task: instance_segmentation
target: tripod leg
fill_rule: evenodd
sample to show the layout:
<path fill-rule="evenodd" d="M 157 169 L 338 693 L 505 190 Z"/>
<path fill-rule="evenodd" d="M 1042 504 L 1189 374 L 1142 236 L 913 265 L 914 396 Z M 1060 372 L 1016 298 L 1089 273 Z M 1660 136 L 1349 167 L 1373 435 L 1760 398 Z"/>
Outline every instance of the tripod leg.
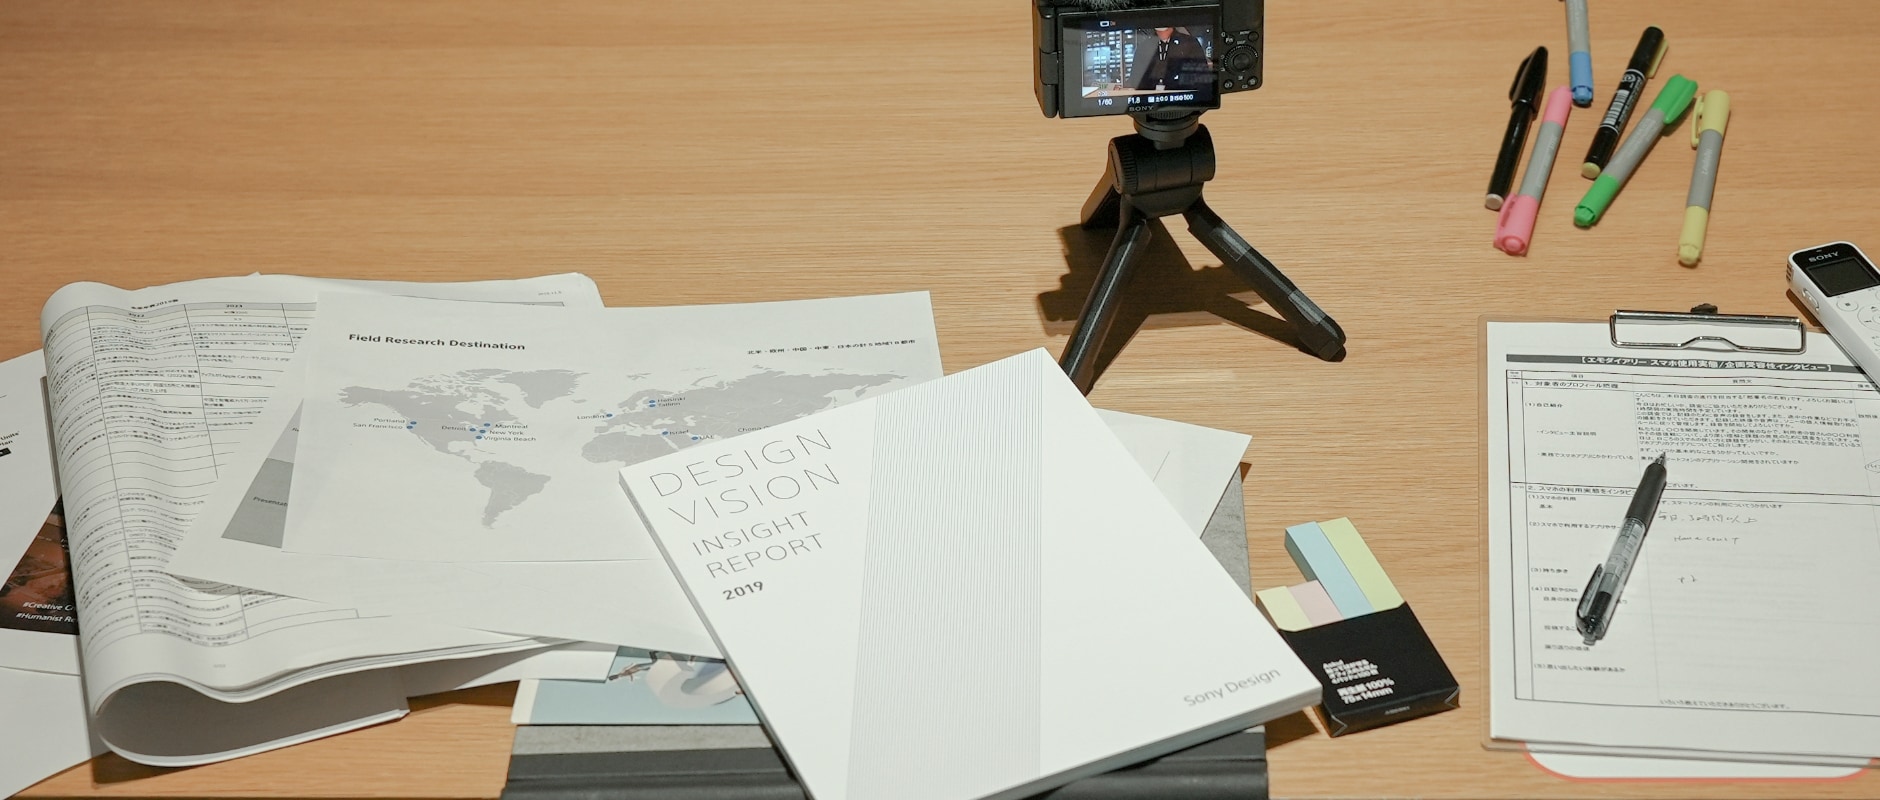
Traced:
<path fill-rule="evenodd" d="M 1094 385 L 1097 359 L 1115 321 L 1124 290 L 1128 285 L 1136 258 L 1152 237 L 1147 218 L 1124 201 L 1120 206 L 1118 230 L 1060 360 L 1060 365 L 1082 394 L 1088 394 Z"/>
<path fill-rule="evenodd" d="M 1106 226 L 1120 219 L 1119 214 L 1121 195 L 1117 189 L 1113 163 L 1106 166 L 1104 174 L 1082 207 L 1080 222 L 1081 226 L 1087 229 Z"/>
<path fill-rule="evenodd" d="M 1338 324 L 1323 312 L 1274 265 L 1244 240 L 1201 199 L 1197 198 L 1183 213 L 1191 233 L 1295 327 L 1301 346 L 1323 360 L 1336 360 L 1343 352 L 1346 338 Z"/>

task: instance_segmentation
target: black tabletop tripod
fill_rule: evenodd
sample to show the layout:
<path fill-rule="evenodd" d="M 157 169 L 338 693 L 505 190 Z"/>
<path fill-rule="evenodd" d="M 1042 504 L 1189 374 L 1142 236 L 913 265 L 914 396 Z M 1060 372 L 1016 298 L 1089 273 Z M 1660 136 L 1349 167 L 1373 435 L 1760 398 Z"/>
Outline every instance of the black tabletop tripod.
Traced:
<path fill-rule="evenodd" d="M 1342 330 L 1279 270 L 1210 209 L 1201 196 L 1204 183 L 1215 175 L 1215 158 L 1211 138 L 1195 113 L 1171 120 L 1135 115 L 1137 133 L 1111 139 L 1105 174 L 1082 209 L 1081 226 L 1095 228 L 1114 223 L 1118 229 L 1064 351 L 1059 364 L 1080 390 L 1087 394 L 1095 383 L 1097 358 L 1116 318 L 1119 304 L 1131 278 L 1134 263 L 1152 237 L 1149 220 L 1179 213 L 1187 220 L 1188 230 L 1281 316 L 1294 326 L 1300 347 L 1323 360 L 1337 360 L 1344 352 L 1345 335 Z"/>

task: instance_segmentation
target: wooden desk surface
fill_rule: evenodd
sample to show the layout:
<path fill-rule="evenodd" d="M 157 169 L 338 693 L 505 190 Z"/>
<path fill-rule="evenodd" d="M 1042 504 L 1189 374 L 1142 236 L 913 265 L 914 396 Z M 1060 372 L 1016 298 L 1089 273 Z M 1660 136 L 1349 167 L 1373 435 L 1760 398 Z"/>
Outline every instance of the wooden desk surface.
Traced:
<path fill-rule="evenodd" d="M 853 0 L 641 2 L 68 2 L 16 0 L 0 8 L 0 358 L 36 349 L 38 308 L 54 288 L 79 279 L 134 286 L 258 270 L 360 278 L 473 279 L 583 270 L 615 305 L 742 301 L 930 289 L 949 372 L 1038 346 L 1060 349 L 1108 238 L 1073 226 L 1123 119 L 1044 120 L 1033 103 L 1029 6 L 1021 0 Z M 1132 294 L 1177 312 L 1152 316 L 1093 392 L 1097 404 L 1253 434 L 1246 505 L 1256 585 L 1297 580 L 1280 544 L 1283 525 L 1345 515 L 1358 522 L 1464 685 L 1462 711 L 1332 741 L 1297 717 L 1274 727 L 1274 796 L 1877 796 L 1880 778 L 1801 784 L 1588 783 L 1556 779 L 1514 754 L 1485 752 L 1477 407 L 1479 314 L 1547 314 L 1594 318 L 1620 307 L 1675 309 L 1710 301 L 1731 312 L 1796 313 L 1781 272 L 1787 251 L 1838 238 L 1880 243 L 1873 131 L 1880 128 L 1880 5 L 1863 0 L 1648 0 L 1594 5 L 1591 23 L 1601 110 L 1643 25 L 1661 25 L 1672 43 L 1663 74 L 1682 72 L 1735 98 L 1704 263 L 1687 269 L 1674 261 L 1691 155 L 1682 133 L 1661 142 L 1596 230 L 1574 230 L 1569 208 L 1586 186 L 1577 169 L 1600 110 L 1573 112 L 1530 256 L 1510 258 L 1489 246 L 1495 215 L 1481 207 L 1516 64 L 1535 44 L 1550 46 L 1552 84 L 1567 76 L 1562 5 L 1501 0 L 1275 0 L 1268 5 L 1266 88 L 1233 95 L 1206 117 L 1220 155 L 1210 203 L 1342 324 L 1352 340 L 1343 363 L 1322 363 L 1260 332 L 1274 327 L 1222 295 L 1239 289 L 1179 225 L 1154 248 Z M 29 795 L 494 797 L 506 767 L 510 686 L 421 699 L 417 713 L 395 724 L 224 764 L 163 773 L 107 756 L 48 780 Z"/>

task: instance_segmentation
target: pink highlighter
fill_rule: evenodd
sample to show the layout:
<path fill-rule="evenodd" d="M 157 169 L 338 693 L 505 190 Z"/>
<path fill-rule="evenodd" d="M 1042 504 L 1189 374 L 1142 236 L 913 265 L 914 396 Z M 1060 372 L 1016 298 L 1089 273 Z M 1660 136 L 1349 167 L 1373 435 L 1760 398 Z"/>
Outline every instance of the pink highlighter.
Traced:
<path fill-rule="evenodd" d="M 1504 204 L 1500 212 L 1494 242 L 1496 247 L 1512 255 L 1525 254 L 1532 237 L 1538 211 L 1572 105 L 1572 94 L 1568 86 L 1554 88 L 1548 97 L 1532 153 L 1518 190 Z"/>

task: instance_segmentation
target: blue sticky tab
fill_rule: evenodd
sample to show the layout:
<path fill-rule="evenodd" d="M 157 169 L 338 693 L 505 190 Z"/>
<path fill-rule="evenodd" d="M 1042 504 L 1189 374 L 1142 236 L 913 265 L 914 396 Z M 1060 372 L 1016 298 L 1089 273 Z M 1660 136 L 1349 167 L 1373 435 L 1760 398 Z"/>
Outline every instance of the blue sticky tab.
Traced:
<path fill-rule="evenodd" d="M 1307 579 L 1318 581 L 1332 599 L 1342 616 L 1347 619 L 1371 613 L 1375 610 L 1323 531 L 1315 521 L 1286 528 L 1286 547 L 1301 572 Z"/>
<path fill-rule="evenodd" d="M 1584 107 L 1590 105 L 1593 99 L 1592 59 L 1589 52 L 1570 52 L 1570 79 L 1573 102 L 1577 105 Z"/>

